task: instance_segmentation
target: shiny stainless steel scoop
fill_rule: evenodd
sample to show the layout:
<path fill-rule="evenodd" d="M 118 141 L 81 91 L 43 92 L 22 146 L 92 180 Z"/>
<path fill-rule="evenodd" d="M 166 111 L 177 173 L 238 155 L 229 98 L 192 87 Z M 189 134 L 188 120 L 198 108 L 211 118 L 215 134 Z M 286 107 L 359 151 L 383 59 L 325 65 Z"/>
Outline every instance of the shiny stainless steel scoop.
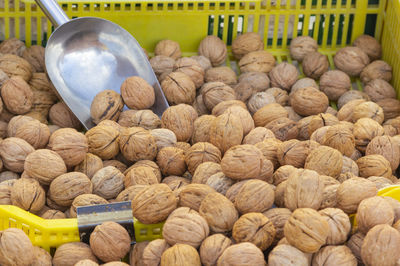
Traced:
<path fill-rule="evenodd" d="M 70 20 L 55 0 L 35 0 L 52 23 L 56 29 L 48 40 L 45 52 L 45 61 L 47 72 L 59 95 L 70 109 L 87 129 L 94 126 L 90 114 L 91 103 L 96 94 L 103 90 L 110 89 L 120 92 L 120 86 L 127 77 L 134 76 L 140 76 L 154 87 L 156 99 L 152 109 L 157 115 L 161 116 L 164 110 L 168 107 L 168 103 L 147 58 L 140 45 L 131 34 L 118 25 L 103 19 L 91 17 L 84 17 Z"/>

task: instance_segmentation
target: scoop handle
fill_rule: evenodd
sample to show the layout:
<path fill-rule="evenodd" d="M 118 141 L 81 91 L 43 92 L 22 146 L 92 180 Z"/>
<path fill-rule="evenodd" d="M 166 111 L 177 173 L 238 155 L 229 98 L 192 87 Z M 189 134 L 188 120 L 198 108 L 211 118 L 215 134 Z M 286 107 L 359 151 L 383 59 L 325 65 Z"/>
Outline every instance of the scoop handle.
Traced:
<path fill-rule="evenodd" d="M 56 28 L 69 21 L 68 17 L 63 10 L 58 4 L 56 0 L 35 0 L 35 1 L 42 10 L 47 17 L 52 23 L 55 28 Z"/>

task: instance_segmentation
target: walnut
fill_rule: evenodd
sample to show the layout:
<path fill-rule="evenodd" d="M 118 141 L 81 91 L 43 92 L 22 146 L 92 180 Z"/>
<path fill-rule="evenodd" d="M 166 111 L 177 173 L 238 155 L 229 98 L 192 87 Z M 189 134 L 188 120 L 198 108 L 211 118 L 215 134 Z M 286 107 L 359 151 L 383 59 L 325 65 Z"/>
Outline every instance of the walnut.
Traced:
<path fill-rule="evenodd" d="M 166 56 L 170 57 L 174 59 L 179 59 L 177 58 L 181 57 L 181 51 L 179 43 L 175 41 L 166 39 L 158 42 L 154 50 L 155 55 L 158 56 L 163 55 L 161 56 Z"/>
<path fill-rule="evenodd" d="M 189 76 L 195 85 L 196 88 L 200 88 L 203 84 L 204 83 L 204 79 L 205 71 L 197 61 L 188 57 L 184 57 L 177 60 L 174 65 L 173 71 L 176 72 L 181 72 Z"/>
<path fill-rule="evenodd" d="M 262 163 L 263 155 L 259 149 L 252 145 L 245 144 L 243 145 L 238 145 L 233 147 L 227 151 L 221 161 L 221 168 L 225 175 L 233 179 L 241 180 L 246 179 L 259 178 L 261 173 L 262 167 Z M 272 175 L 272 169 L 270 174 Z"/>
<path fill-rule="evenodd" d="M 34 259 L 33 260 L 32 264 L 29 265 L 34 266 L 52 266 L 52 258 L 50 254 L 45 250 L 39 247 L 35 246 L 33 246 Z"/>
<path fill-rule="evenodd" d="M 194 144 L 200 142 L 209 142 L 210 136 L 210 128 L 212 123 L 216 118 L 215 116 L 209 115 L 203 115 L 201 116 L 195 120 L 194 125 L 194 129 L 191 141 Z"/>
<path fill-rule="evenodd" d="M 364 92 L 370 97 L 372 101 L 377 102 L 384 99 L 389 98 L 396 98 L 396 92 L 392 85 L 386 81 L 382 79 L 375 79 L 368 82 L 364 88 Z"/>
<path fill-rule="evenodd" d="M 267 249 L 272 243 L 275 237 L 276 232 L 273 223 L 266 217 L 260 213 L 255 213 L 253 212 L 242 215 L 235 223 L 233 227 L 232 235 L 237 243 L 244 242 L 249 242 L 255 244 L 259 249 L 263 250 Z"/>
<path fill-rule="evenodd" d="M 91 153 L 87 153 L 83 161 L 79 164 L 75 166 L 74 171 L 83 173 L 89 177 L 91 179 L 96 172 L 102 168 L 103 168 L 103 162 L 100 157 L 97 156 Z M 105 167 L 109 165 L 104 164 L 104 168 Z M 104 163 L 107 162 L 106 160 Z"/>
<path fill-rule="evenodd" d="M 119 152 L 120 134 L 116 128 L 109 126 L 99 125 L 88 130 L 85 135 L 87 139 L 89 152 L 94 154 L 94 155 L 98 156 L 102 159 L 110 159 L 116 156 Z"/>
<path fill-rule="evenodd" d="M 210 137 L 209 141 L 214 145 L 219 148 L 222 153 L 226 152 L 230 148 L 234 146 L 242 143 L 243 135 L 243 128 L 242 123 L 240 117 L 237 116 L 231 113 L 224 113 L 216 118 L 211 124 L 210 129 Z"/>
<path fill-rule="evenodd" d="M 40 91 L 49 93 L 53 99 L 57 100 L 58 99 L 56 94 L 56 90 L 46 73 L 33 73 L 31 78 L 28 83 L 33 91 Z"/>
<path fill-rule="evenodd" d="M 74 266 L 78 262 L 82 260 L 87 259 L 97 263 L 98 262 L 90 247 L 86 243 L 78 242 L 73 242 L 64 244 L 58 247 L 55 253 L 52 261 L 54 266 Z"/>
<path fill-rule="evenodd" d="M 285 207 L 284 196 L 286 190 L 286 186 L 287 180 L 284 181 L 280 183 L 280 184 L 276 186 L 275 192 L 275 196 L 274 203 L 277 207 L 281 207 L 281 208 Z"/>
<path fill-rule="evenodd" d="M 319 146 L 319 144 L 313 141 L 301 141 L 294 139 L 292 140 L 286 141 L 282 143 L 278 146 L 277 153 L 277 157 L 280 165 L 291 165 L 297 168 L 303 168 L 307 157 L 311 151 Z"/>
<path fill-rule="evenodd" d="M 302 140 L 306 140 L 310 139 L 310 135 L 308 129 L 308 127 L 310 123 L 313 118 L 313 116 L 306 116 L 298 121 L 297 123 L 298 131 L 299 129 L 297 139 Z"/>
<path fill-rule="evenodd" d="M 217 105 L 222 102 L 236 99 L 236 94 L 234 90 L 232 88 L 225 84 L 221 82 L 209 82 L 204 84 L 201 90 L 203 102 L 210 111 Z"/>
<path fill-rule="evenodd" d="M 328 223 L 330 228 L 326 243 L 329 245 L 339 245 L 344 243 L 347 239 L 351 229 L 351 224 L 349 218 L 349 216 L 340 209 L 336 208 L 328 208 L 318 211 L 322 216 Z"/>
<path fill-rule="evenodd" d="M 128 233 L 124 227 L 115 222 L 105 222 L 100 225 L 97 225 L 94 230 L 90 236 L 90 246 L 94 254 L 100 259 L 105 262 L 116 261 L 121 259 L 129 252 L 130 248 L 131 239 Z"/>
<path fill-rule="evenodd" d="M 8 75 L 2 70 L 0 68 L 0 89 L 1 87 L 4 83 L 5 81 L 9 79 Z"/>
<path fill-rule="evenodd" d="M 196 96 L 196 89 L 195 85 L 189 76 L 182 72 L 172 72 L 165 77 L 162 82 L 161 85 L 165 95 L 169 103 L 173 105 L 179 104 L 181 103 L 192 104 Z"/>
<path fill-rule="evenodd" d="M 123 112 L 122 112 L 119 118 L 118 122 L 121 126 L 128 127 L 141 127 L 148 130 L 153 129 L 160 127 L 161 123 L 161 121 L 159 117 L 151 110 L 127 110 Z"/>
<path fill-rule="evenodd" d="M 4 171 L 0 173 L 0 183 L 4 181 L 16 179 L 19 179 L 20 177 L 20 175 L 14 172 L 10 171 Z"/>
<path fill-rule="evenodd" d="M 356 257 L 352 254 L 352 252 L 347 246 L 341 245 L 339 246 L 328 246 L 324 247 L 316 253 L 313 257 L 312 264 L 317 266 L 326 265 L 357 265 L 357 261 Z"/>
<path fill-rule="evenodd" d="M 169 248 L 164 251 L 161 257 L 161 261 L 160 265 L 166 266 L 169 265 L 188 265 L 199 266 L 201 265 L 200 258 L 200 257 L 196 249 L 189 245 L 185 244 L 177 244 Z"/>
<path fill-rule="evenodd" d="M 18 76 L 14 76 L 4 82 L 3 86 L 1 88 L 1 93 L 3 102 L 6 107 L 11 113 L 18 114 L 23 114 L 29 112 L 32 106 L 33 95 L 32 91 L 30 87 L 22 78 Z"/>
<path fill-rule="evenodd" d="M 11 77 L 18 76 L 27 82 L 31 79 L 34 70 L 30 63 L 24 59 L 15 55 L 9 54 L 0 55 L 0 70 L 1 70 L 11 78 Z"/>
<path fill-rule="evenodd" d="M 318 251 L 326 242 L 329 232 L 329 225 L 323 217 L 316 210 L 308 208 L 299 208 L 294 211 L 284 227 L 284 234 L 288 242 L 300 250 L 304 252 L 310 253 L 314 253 Z"/>
<path fill-rule="evenodd" d="M 93 185 L 88 177 L 82 173 L 76 172 L 72 172 L 63 174 L 55 178 L 50 184 L 49 191 L 48 191 L 50 199 L 54 201 L 58 205 L 67 207 L 71 205 L 74 199 L 78 196 L 84 194 L 88 194 L 92 193 Z"/>
<path fill-rule="evenodd" d="M 227 248 L 225 250 L 219 258 L 217 264 L 218 265 L 225 266 L 229 265 L 233 266 L 246 265 L 244 264 L 253 265 L 266 265 L 264 258 L 263 252 L 255 245 L 246 241 L 245 243 L 234 244 Z"/>
<path fill-rule="evenodd" d="M 283 107 L 288 111 L 288 117 L 289 119 L 297 122 L 298 121 L 302 119 L 303 117 L 296 113 L 291 106 L 287 106 Z"/>
<path fill-rule="evenodd" d="M 385 121 L 389 119 L 392 119 L 397 117 L 400 116 L 400 101 L 396 99 L 388 98 L 376 102 L 382 108 L 384 113 L 384 117 Z"/>
<path fill-rule="evenodd" d="M 18 179 L 12 179 L 8 180 L 2 181 L 0 183 L 0 204 L 3 205 L 12 205 L 11 196 L 12 187 L 17 180 Z"/>
<path fill-rule="evenodd" d="M 370 176 L 372 177 L 368 177 L 367 179 L 375 183 L 376 186 L 378 190 L 382 189 L 389 186 L 393 185 L 393 182 L 389 179 L 384 177 L 376 176 Z"/>
<path fill-rule="evenodd" d="M 326 72 L 321 76 L 320 81 L 320 87 L 321 91 L 325 93 L 328 96 L 329 100 L 336 101 L 345 93 L 351 89 L 351 81 L 349 76 L 345 73 L 339 70 L 331 70 Z"/>
<path fill-rule="evenodd" d="M 99 264 L 89 259 L 83 259 L 85 260 L 81 260 L 74 265 L 75 266 L 99 266 Z M 121 265 L 112 265 L 115 266 L 124 266 L 123 262 L 120 262 L 121 263 L 123 264 Z M 110 263 L 105 263 L 107 264 L 102 264 L 104 265 L 108 264 L 106 265 L 110 266 Z M 115 262 L 118 263 L 119 263 L 119 262 Z"/>
<path fill-rule="evenodd" d="M 294 262 L 299 265 L 308 265 L 310 264 L 308 256 L 304 253 L 298 249 L 288 244 L 279 244 L 270 252 L 268 258 L 268 262 L 270 266 L 286 265 L 290 265 Z"/>
<path fill-rule="evenodd" d="M 212 115 L 217 116 L 221 115 L 229 108 L 233 106 L 237 106 L 241 107 L 246 110 L 247 110 L 246 105 L 245 103 L 239 100 L 226 100 L 228 101 L 223 101 L 217 104 L 212 110 Z"/>
<path fill-rule="evenodd" d="M 150 223 L 157 223 L 165 220 L 168 216 L 177 206 L 177 200 L 172 191 L 166 184 L 153 184 L 139 192 L 132 200 L 132 209 L 134 217 L 138 219 L 140 222 L 149 224 Z"/>
<path fill-rule="evenodd" d="M 326 126 L 331 126 L 335 125 L 339 123 L 339 120 L 333 115 L 324 113 L 320 113 L 320 114 L 312 116 L 312 120 L 310 122 L 308 126 L 308 130 L 310 135 L 319 128 Z"/>
<path fill-rule="evenodd" d="M 27 49 L 24 43 L 20 40 L 16 38 L 9 38 L 11 39 L 4 40 L 0 45 L 0 53 L 3 54 L 11 54 L 16 55 L 21 57 L 26 49 Z"/>
<path fill-rule="evenodd" d="M 357 176 L 359 175 L 359 170 L 358 166 L 356 162 L 350 158 L 346 156 L 343 156 L 343 166 L 341 172 L 343 174 L 349 172 Z"/>
<path fill-rule="evenodd" d="M 281 117 L 272 121 L 265 125 L 265 127 L 273 132 L 277 139 L 284 141 L 296 138 L 298 134 L 298 129 L 297 124 L 296 122 L 285 117 Z"/>
<path fill-rule="evenodd" d="M 263 215 L 267 217 L 272 223 L 274 226 L 276 233 L 274 243 L 278 242 L 278 241 L 284 237 L 284 231 L 283 233 L 284 226 L 287 221 L 290 217 L 292 213 L 289 209 L 285 208 L 272 208 L 262 213 L 264 214 Z"/>
<path fill-rule="evenodd" d="M 159 181 L 152 168 L 147 166 L 138 166 L 134 168 L 128 171 L 128 172 L 125 176 L 124 180 L 124 184 L 125 188 L 127 188 L 134 185 L 150 185 L 159 183 Z"/>
<path fill-rule="evenodd" d="M 352 131 L 345 126 L 340 124 L 336 124 L 338 125 L 333 125 L 328 128 L 322 139 L 322 144 L 333 148 L 338 150 L 339 151 L 344 155 L 350 157 L 354 151 L 355 147 L 355 139 L 353 135 Z"/>
<path fill-rule="evenodd" d="M 269 73 L 269 77 L 271 81 L 271 86 L 274 87 L 278 87 L 283 89 L 287 91 L 290 91 L 291 86 L 297 81 L 299 75 L 297 70 L 295 66 L 286 62 L 283 62 L 274 67 Z"/>
<path fill-rule="evenodd" d="M 347 103 L 353 100 L 360 99 L 364 99 L 365 101 L 369 101 L 370 99 L 370 97 L 364 92 L 358 90 L 349 90 L 341 95 L 338 100 L 337 105 L 337 106 L 339 110 Z M 364 86 L 364 91 L 365 91 L 366 86 L 365 88 Z"/>
<path fill-rule="evenodd" d="M 98 195 L 106 199 L 116 198 L 121 191 L 123 190 L 124 186 L 124 175 L 116 168 L 112 166 L 108 166 L 99 170 L 95 173 L 91 179 L 93 186 L 93 193 Z"/>
<path fill-rule="evenodd" d="M 375 60 L 380 59 L 382 51 L 381 45 L 380 44 L 374 37 L 367 35 L 360 35 L 353 43 L 353 45 L 359 48 L 365 52 L 368 56 L 371 62 Z"/>
<path fill-rule="evenodd" d="M 360 76 L 361 81 L 365 84 L 375 79 L 381 79 L 390 82 L 390 81 L 392 77 L 392 67 L 384 61 L 380 60 L 376 60 L 371 63 L 364 68 L 361 73 Z"/>
<path fill-rule="evenodd" d="M 270 88 L 265 91 L 266 92 L 271 94 L 275 97 L 275 101 L 279 104 L 283 106 L 289 105 L 288 104 L 289 100 L 288 92 L 287 91 L 280 88 L 272 87 L 274 88 Z"/>
<path fill-rule="evenodd" d="M 19 56 L 22 56 L 25 60 L 29 62 L 36 72 L 45 72 L 45 48 L 39 45 L 32 45 L 32 46 L 28 48 L 23 50 L 23 53 Z"/>
<path fill-rule="evenodd" d="M 200 42 L 198 49 L 199 56 L 200 55 L 207 57 L 211 62 L 212 66 L 217 66 L 222 64 L 225 60 L 227 56 L 227 47 L 225 43 L 219 38 L 216 36 L 210 35 L 206 37 Z"/>
<path fill-rule="evenodd" d="M 206 57 L 202 55 L 198 55 L 200 56 L 192 56 L 189 58 L 196 60 L 201 66 L 204 70 L 205 71 L 211 68 L 212 66 L 211 61 Z"/>
<path fill-rule="evenodd" d="M 163 239 L 157 239 L 150 242 L 146 246 L 143 251 L 142 258 L 144 266 L 145 265 L 159 265 L 161 260 L 161 257 L 163 253 L 166 249 L 170 248 L 170 245 Z"/>
<path fill-rule="evenodd" d="M 353 122 L 357 122 L 358 119 L 363 118 L 370 118 L 376 121 L 380 124 L 382 124 L 384 120 L 384 116 L 383 109 L 377 104 L 373 102 L 369 101 L 361 103 L 360 104 L 354 107 L 352 117 Z"/>
<path fill-rule="evenodd" d="M 308 36 L 299 36 L 297 37 L 291 41 L 290 46 L 290 54 L 293 59 L 298 61 L 302 61 L 309 53 L 316 52 L 318 48 L 318 44 L 317 41 L 312 38 Z"/>
<path fill-rule="evenodd" d="M 24 163 L 27 156 L 35 150 L 29 143 L 24 140 L 19 138 L 11 137 L 12 138 L 7 138 L 3 140 L 0 144 L 0 154 L 2 161 L 4 165 L 7 169 L 17 173 L 22 173 L 24 169 Z"/>
<path fill-rule="evenodd" d="M 159 81 L 162 81 L 165 76 L 172 72 L 174 64 L 175 64 L 175 59 L 171 57 L 163 55 L 157 55 L 149 60 L 151 66 L 157 77 Z"/>
<path fill-rule="evenodd" d="M 147 246 L 150 243 L 147 241 L 143 241 L 145 242 L 138 242 L 134 245 L 132 247 L 129 256 L 129 260 L 132 265 L 141 265 L 143 258 L 143 254 L 144 250 Z"/>
<path fill-rule="evenodd" d="M 276 102 L 274 97 L 272 94 L 264 92 L 258 92 L 254 94 L 253 94 L 248 101 L 247 106 L 249 110 L 252 114 L 256 113 L 258 110 L 267 105 Z"/>
<path fill-rule="evenodd" d="M 271 130 L 267 129 L 264 127 L 256 127 L 249 132 L 243 140 L 243 144 L 250 144 L 254 145 L 263 141 L 271 138 L 275 139 L 275 136 Z M 269 159 L 271 158 L 266 158 Z"/>
<path fill-rule="evenodd" d="M 183 187 L 179 193 L 179 206 L 188 207 L 197 211 L 199 211 L 200 205 L 204 198 L 210 193 L 216 192 L 215 191 L 215 190 L 207 185 L 203 184 L 190 184 L 188 185 Z"/>
<path fill-rule="evenodd" d="M 246 136 L 253 128 L 254 130 L 254 122 L 250 113 L 245 109 L 241 107 L 236 105 L 237 106 L 232 106 L 227 109 L 224 113 L 229 114 L 236 115 L 240 120 L 242 124 L 243 132 L 243 136 Z"/>
<path fill-rule="evenodd" d="M 201 204 L 199 209 L 200 215 L 204 217 L 209 225 L 211 230 L 216 233 L 223 232 L 227 232 L 232 230 L 234 224 L 238 218 L 238 213 L 234 206 L 232 202 L 230 201 L 224 196 L 216 192 L 211 192 L 205 196 Z"/>
<path fill-rule="evenodd" d="M 205 265 L 207 266 L 216 265 L 218 259 L 222 254 L 225 250 L 227 248 L 231 245 L 232 241 L 227 237 L 222 234 L 213 234 L 205 239 L 201 245 L 200 248 L 200 254 L 201 262 Z"/>
<path fill-rule="evenodd" d="M 400 257 L 400 255 L 397 250 L 397 248 L 400 244 L 400 233 L 389 225 L 385 224 L 381 224 L 374 227 L 367 233 L 364 239 L 361 249 L 361 257 L 363 262 L 367 265 L 396 265 L 396 264 Z"/>
<path fill-rule="evenodd" d="M 140 160 L 125 170 L 124 174 L 126 175 L 129 171 L 137 167 L 141 166 L 145 166 L 151 168 L 151 169 L 159 182 L 161 181 L 162 175 L 161 177 L 161 172 L 158 165 L 154 162 L 149 160 Z"/>
<path fill-rule="evenodd" d="M 370 118 L 360 118 L 354 125 L 353 134 L 355 138 L 355 142 L 356 146 L 357 149 L 363 152 L 365 151 L 367 146 L 371 140 L 377 136 L 383 136 L 384 134 L 384 130 L 382 126 L 377 122 L 373 120 Z"/>
<path fill-rule="evenodd" d="M 295 112 L 303 116 L 315 115 L 321 113 L 325 112 L 329 104 L 328 97 L 322 92 L 312 87 L 302 88 L 297 90 L 291 97 L 291 105 Z"/>
<path fill-rule="evenodd" d="M 237 79 L 236 74 L 230 67 L 224 66 L 219 66 L 221 67 L 216 67 L 208 69 L 205 74 L 205 82 L 221 82 L 226 84 L 230 86 L 234 85 L 237 83 Z"/>
<path fill-rule="evenodd" d="M 37 180 L 44 185 L 48 185 L 58 176 L 67 172 L 66 166 L 63 160 L 56 152 L 46 149 L 39 149 L 31 153 L 25 158 L 24 169 L 25 173 L 31 177 Z"/>
<path fill-rule="evenodd" d="M 84 206 L 96 205 L 101 204 L 107 204 L 108 202 L 107 200 L 97 195 L 93 194 L 84 194 L 77 196 L 73 201 L 71 207 L 69 211 L 69 214 L 71 218 L 76 218 L 77 214 L 76 209 L 77 211 L 77 207 Z"/>
<path fill-rule="evenodd" d="M 157 146 L 154 137 L 150 133 L 150 132 L 142 128 L 136 127 L 132 127 L 130 128 L 126 128 L 121 134 L 119 142 L 119 146 L 121 151 L 125 158 L 131 161 L 146 160 L 152 160 L 156 157 L 157 151 Z"/>
<path fill-rule="evenodd" d="M 184 177 L 174 176 L 168 176 L 162 180 L 162 183 L 166 184 L 170 187 L 172 191 L 179 193 L 178 190 L 184 187 L 185 186 L 190 184 L 190 180 Z"/>
<path fill-rule="evenodd" d="M 391 136 L 375 136 L 367 146 L 366 151 L 366 155 L 378 154 L 383 156 L 387 160 L 390 162 L 391 167 L 393 171 L 395 171 L 399 165 L 400 155 L 400 151 L 397 145 Z M 380 174 L 376 176 L 383 176 Z M 365 173 L 365 168 L 364 171 Z"/>
<path fill-rule="evenodd" d="M 392 174 L 391 164 L 390 163 L 384 156 L 377 154 L 370 154 L 372 155 L 367 155 L 358 159 L 356 162 L 359 168 L 359 172 L 361 177 L 379 176 L 390 178 Z"/>
<path fill-rule="evenodd" d="M 163 227 L 163 238 L 172 246 L 178 243 L 183 244 L 187 244 L 193 246 L 194 248 L 198 248 L 203 240 L 208 236 L 209 232 L 208 225 L 206 221 L 198 212 L 187 207 L 180 207 L 171 213 L 165 223 Z"/>
<path fill-rule="evenodd" d="M 126 189 L 120 192 L 116 199 L 117 202 L 124 201 L 128 201 L 133 199 L 136 195 L 139 192 L 143 189 L 147 187 L 149 185 L 133 185 L 126 188 Z"/>
<path fill-rule="evenodd" d="M 225 195 L 229 188 L 233 185 L 234 182 L 235 181 L 225 176 L 226 175 L 222 172 L 218 172 L 210 176 L 207 180 L 205 184 L 211 187 L 216 191 L 222 194 L 223 195 Z"/>
<path fill-rule="evenodd" d="M 159 151 L 163 148 L 168 147 L 174 147 L 177 141 L 175 134 L 171 130 L 162 128 L 159 129 L 156 129 L 150 130 L 150 133 L 154 138 L 155 139 L 158 151 Z"/>
<path fill-rule="evenodd" d="M 361 72 L 365 66 L 367 66 L 370 62 L 367 54 L 361 49 L 357 47 L 346 47 L 339 49 L 333 59 L 336 67 L 340 70 L 351 76 L 358 76 Z"/>
<path fill-rule="evenodd" d="M 188 168 L 188 171 L 193 175 L 196 169 L 201 163 L 208 162 L 214 162 L 219 163 L 221 160 L 221 153 L 219 149 L 210 143 L 206 142 L 199 142 L 195 144 L 185 152 L 185 161 Z"/>
<path fill-rule="evenodd" d="M 241 72 L 243 73 L 250 72 L 262 72 L 266 73 L 270 72 L 275 65 L 275 59 L 272 54 L 266 51 L 254 51 L 247 54 L 241 58 L 238 64 Z"/>
<path fill-rule="evenodd" d="M 253 91 L 253 88 L 252 88 L 250 83 L 244 82 L 239 82 L 239 83 L 235 85 L 232 87 L 234 90 L 236 95 L 236 99 L 244 103 L 247 102 L 252 95 Z M 263 72 L 262 74 L 264 74 Z"/>
<path fill-rule="evenodd" d="M 315 149 L 311 151 L 306 160 L 304 168 L 314 170 L 320 174 L 325 175 L 331 176 L 336 178 L 340 175 L 343 164 L 342 155 L 339 151 L 333 148 L 325 146 L 320 146 Z"/>
<path fill-rule="evenodd" d="M 236 208 L 239 212 L 243 214 L 253 212 L 264 212 L 271 208 L 273 204 L 274 200 L 274 192 L 271 186 L 267 183 L 263 181 L 259 180 L 250 180 L 243 185 L 235 196 L 234 204 Z"/>
<path fill-rule="evenodd" d="M 310 208 L 318 210 L 322 202 L 323 198 L 323 192 L 324 184 L 318 173 L 314 171 L 305 169 L 303 170 L 299 170 L 292 173 L 287 180 L 285 189 L 284 196 L 285 207 L 293 211 L 298 208 Z"/>
<path fill-rule="evenodd" d="M 297 91 L 299 89 L 307 87 L 313 87 L 317 89 L 319 89 L 319 87 L 315 80 L 311 78 L 306 77 L 298 80 L 293 84 L 290 91 L 290 95 Z"/>
<path fill-rule="evenodd" d="M 21 229 L 13 228 L 8 228 L 0 232 L 0 264 L 5 266 L 12 265 L 31 265 L 32 261 L 34 261 L 35 257 L 34 249 L 32 244 L 30 240 L 26 234 Z"/>
<path fill-rule="evenodd" d="M 47 120 L 47 117 L 50 111 L 52 106 L 57 102 L 57 98 L 52 92 L 35 90 L 32 89 L 33 95 L 31 111 L 29 112 L 33 113 L 35 112 L 44 116 L 44 120 Z M 78 121 L 76 127 L 80 127 L 80 122 L 75 117 L 74 119 Z M 52 119 L 54 119 L 54 111 L 52 111 Z M 66 123 L 70 122 L 67 119 Z M 57 121 L 57 118 L 55 118 L 55 121 Z"/>
<path fill-rule="evenodd" d="M 250 52 L 263 50 L 264 45 L 260 35 L 254 32 L 248 32 L 240 35 L 232 42 L 232 52 L 236 59 L 240 60 L 243 56 Z"/>
<path fill-rule="evenodd" d="M 38 181 L 30 178 L 21 178 L 16 180 L 11 190 L 11 200 L 12 204 L 30 212 L 38 212 L 44 206 L 45 202 L 45 191 L 40 185 Z"/>
<path fill-rule="evenodd" d="M 285 165 L 281 166 L 274 172 L 273 177 L 273 184 L 276 186 L 288 179 L 290 175 L 298 170 L 298 169 L 294 167 L 291 165 Z"/>
<path fill-rule="evenodd" d="M 18 127 L 17 131 L 15 133 L 15 137 L 17 137 L 26 140 L 30 145 L 31 143 L 32 147 L 36 149 L 41 148 L 45 148 L 48 143 L 50 136 L 50 131 L 47 125 L 41 123 L 37 120 L 33 120 L 26 123 Z"/>
<path fill-rule="evenodd" d="M 141 109 L 147 109 L 154 105 L 155 100 L 155 96 L 154 89 L 147 81 L 142 78 L 138 76 L 133 76 L 128 78 L 122 83 L 121 88 L 121 95 L 124 102 L 130 109 L 140 110 Z"/>
<path fill-rule="evenodd" d="M 171 175 L 175 175 L 179 176 L 183 175 L 186 170 L 186 167 L 184 151 L 181 149 L 173 147 L 165 147 L 160 150 L 157 155 L 157 163 L 159 166 L 162 173 L 166 176 Z"/>
<path fill-rule="evenodd" d="M 365 235 L 359 232 L 355 233 L 357 234 L 353 234 L 346 244 L 347 247 L 349 247 L 353 254 L 356 258 L 357 259 L 358 263 L 362 263 L 361 256 L 361 246 L 362 246 Z"/>
<path fill-rule="evenodd" d="M 371 229 L 375 226 L 381 224 L 387 224 L 391 226 L 394 220 L 394 211 L 391 205 L 385 198 L 376 196 L 374 197 L 367 198 L 361 201 L 358 207 L 356 216 L 357 220 L 357 227 L 360 232 L 365 234 Z"/>
<path fill-rule="evenodd" d="M 120 114 L 122 110 L 124 105 L 123 100 L 120 94 L 112 90 L 104 90 L 97 94 L 94 98 L 91 104 L 90 111 L 93 122 L 97 124 L 103 120 L 109 119 L 110 120 L 117 121 Z"/>
<path fill-rule="evenodd" d="M 191 112 L 196 110 L 190 106 L 183 104 L 178 105 L 169 107 L 163 114 L 161 120 L 161 126 L 170 130 L 174 132 L 177 138 L 177 141 L 182 141 L 187 142 L 191 137 L 193 133 L 194 127 L 194 120 Z"/>
<path fill-rule="evenodd" d="M 278 103 L 271 103 L 264 106 L 257 111 L 253 116 L 255 126 L 264 126 L 276 119 L 284 117 L 288 117 L 288 111 Z"/>
<path fill-rule="evenodd" d="M 353 113 L 355 108 L 362 103 L 364 103 L 367 101 L 364 99 L 356 99 L 348 102 L 341 107 L 337 114 L 337 118 L 341 121 L 353 122 Z"/>
<path fill-rule="evenodd" d="M 27 123 L 27 122 L 34 121 L 34 119 L 28 116 L 24 115 L 17 115 L 19 116 L 14 116 L 9 122 L 7 128 L 7 136 L 10 137 L 15 137 L 15 134 L 18 128 L 23 125 Z"/>
<path fill-rule="evenodd" d="M 357 209 L 359 204 L 363 199 L 371 197 L 376 196 L 377 192 L 377 188 L 373 182 L 364 178 L 354 177 L 349 179 L 342 182 L 337 190 L 337 207 L 341 209 L 348 214 L 355 213 Z"/>
<path fill-rule="evenodd" d="M 71 127 L 77 129 L 81 128 L 81 123 L 63 102 L 58 102 L 60 103 L 55 104 L 50 108 L 49 115 L 50 120 L 53 124 L 57 125 L 62 128 Z"/>
<path fill-rule="evenodd" d="M 307 54 L 304 58 L 302 62 L 302 67 L 304 74 L 308 77 L 315 79 L 319 79 L 324 73 L 328 71 L 329 67 L 329 64 L 328 57 L 316 51 L 315 52 L 311 52 Z"/>
<path fill-rule="evenodd" d="M 310 137 L 310 140 L 312 140 L 320 144 L 322 144 L 324 137 L 326 133 L 331 126 L 325 126 L 320 128 L 319 128 L 312 133 Z"/>
<path fill-rule="evenodd" d="M 217 173 L 222 172 L 222 170 L 220 164 L 213 162 L 209 161 L 211 162 L 205 162 L 198 165 L 193 175 L 192 179 L 192 183 L 205 184 L 206 184 L 208 178 Z"/>

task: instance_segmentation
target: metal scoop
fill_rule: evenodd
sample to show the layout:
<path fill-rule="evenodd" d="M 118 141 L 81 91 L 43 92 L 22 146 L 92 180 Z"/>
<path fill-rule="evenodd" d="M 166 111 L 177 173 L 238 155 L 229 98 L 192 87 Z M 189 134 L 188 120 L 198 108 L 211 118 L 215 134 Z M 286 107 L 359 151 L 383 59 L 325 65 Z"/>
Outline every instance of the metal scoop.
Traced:
<path fill-rule="evenodd" d="M 154 87 L 156 99 L 152 108 L 153 112 L 159 116 L 169 107 L 160 85 L 142 48 L 132 35 L 118 25 L 103 19 L 91 17 L 83 17 L 70 20 L 55 0 L 35 0 L 52 23 L 56 29 L 48 40 L 45 52 L 45 61 L 47 72 L 59 95 L 84 126 L 87 130 L 94 126 L 90 114 L 91 103 L 96 94 L 104 90 L 109 89 L 120 92 L 120 86 L 127 77 L 134 76 L 140 76 Z"/>

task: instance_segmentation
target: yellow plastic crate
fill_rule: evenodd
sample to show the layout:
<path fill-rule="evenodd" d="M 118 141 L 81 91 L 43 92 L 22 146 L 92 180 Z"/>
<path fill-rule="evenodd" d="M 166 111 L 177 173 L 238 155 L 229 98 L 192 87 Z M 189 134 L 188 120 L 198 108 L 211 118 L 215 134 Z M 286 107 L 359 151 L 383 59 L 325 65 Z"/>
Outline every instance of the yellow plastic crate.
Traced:
<path fill-rule="evenodd" d="M 230 46 L 231 41 L 239 34 L 245 32 L 258 32 L 264 39 L 265 48 L 276 56 L 278 62 L 291 60 L 287 49 L 291 39 L 301 35 L 309 35 L 318 41 L 321 52 L 328 55 L 331 67 L 333 67 L 332 57 L 338 49 L 352 43 L 355 38 L 364 33 L 374 35 L 383 45 L 383 59 L 393 67 L 393 76 L 392 83 L 396 90 L 400 92 L 400 0 L 274 0 L 229 0 L 204 0 L 200 1 L 176 0 L 135 1 L 123 0 L 64 0 L 59 2 L 70 17 L 95 16 L 110 20 L 120 25 L 129 31 L 147 51 L 152 52 L 157 42 L 167 38 L 178 41 L 185 56 L 195 54 L 200 40 L 207 34 L 219 35 Z M 32 44 L 44 44 L 51 33 L 52 27 L 38 7 L 30 0 L 0 0 L 0 39 L 15 37 L 24 40 L 28 46 Z M 10 227 L 17 227 L 23 229 L 34 243 L 48 250 L 63 243 L 79 240 L 75 219 L 57 221 L 45 220 L 27 214 L 10 206 L 0 206 L 0 230 Z M 145 237 L 153 237 L 152 233 Z M 228 65 L 235 63 L 228 61 Z M 145 239 L 138 237 L 139 241 Z"/>

